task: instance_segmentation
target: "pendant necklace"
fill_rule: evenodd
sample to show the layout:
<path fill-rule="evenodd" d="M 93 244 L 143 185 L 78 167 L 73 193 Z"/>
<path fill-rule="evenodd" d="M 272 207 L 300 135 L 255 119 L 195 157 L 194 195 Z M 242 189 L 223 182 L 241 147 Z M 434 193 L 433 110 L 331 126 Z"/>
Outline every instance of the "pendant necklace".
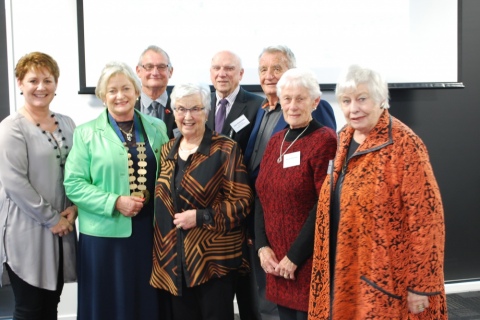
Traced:
<path fill-rule="evenodd" d="M 287 152 L 300 137 L 308 128 L 310 124 L 309 122 L 309 124 L 293 141 L 286 149 L 284 152 L 282 152 L 284 143 L 287 135 L 289 134 L 290 130 L 290 129 L 288 130 L 283 139 L 280 150 L 280 155 L 278 159 L 277 158 L 277 163 L 281 163 L 283 159 L 283 157 Z"/>
<path fill-rule="evenodd" d="M 134 126 L 134 122 L 132 122 L 132 125 L 128 132 L 125 132 L 120 126 L 118 127 L 121 132 L 125 134 L 127 139 L 129 142 L 132 141 L 133 134 L 132 134 Z"/>

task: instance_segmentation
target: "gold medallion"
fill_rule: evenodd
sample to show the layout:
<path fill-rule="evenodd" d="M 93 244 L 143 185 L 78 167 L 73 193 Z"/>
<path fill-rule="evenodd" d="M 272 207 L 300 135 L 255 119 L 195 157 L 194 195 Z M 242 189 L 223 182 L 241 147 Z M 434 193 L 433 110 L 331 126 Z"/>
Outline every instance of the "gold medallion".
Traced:
<path fill-rule="evenodd" d="M 147 173 L 146 166 L 147 168 L 147 164 L 146 160 L 147 156 L 145 153 L 146 151 L 145 142 L 136 142 L 137 153 L 138 163 L 138 169 L 136 173 L 133 167 L 133 163 L 132 156 L 126 143 L 124 143 L 124 146 L 127 151 L 128 159 L 129 186 L 131 191 L 131 196 L 135 197 L 144 198 L 144 205 L 146 205 L 150 198 L 150 194 L 145 185 L 147 179 L 145 176 Z"/>

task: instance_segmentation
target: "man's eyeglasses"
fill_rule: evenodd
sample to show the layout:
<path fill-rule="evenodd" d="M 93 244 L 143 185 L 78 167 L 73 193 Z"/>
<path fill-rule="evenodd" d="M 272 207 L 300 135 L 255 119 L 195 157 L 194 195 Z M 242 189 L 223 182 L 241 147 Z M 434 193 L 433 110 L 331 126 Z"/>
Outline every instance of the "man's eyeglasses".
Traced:
<path fill-rule="evenodd" d="M 182 116 L 187 114 L 187 112 L 191 112 L 189 113 L 193 116 L 197 115 L 205 109 L 205 107 L 195 107 L 189 108 L 179 107 L 174 108 L 174 109 L 177 115 Z"/>
<path fill-rule="evenodd" d="M 166 70 L 169 66 L 169 64 L 160 64 L 156 65 L 152 64 L 144 64 L 146 65 L 141 65 L 145 70 L 149 72 L 154 70 L 152 69 L 156 68 L 158 71 L 162 71 Z"/>

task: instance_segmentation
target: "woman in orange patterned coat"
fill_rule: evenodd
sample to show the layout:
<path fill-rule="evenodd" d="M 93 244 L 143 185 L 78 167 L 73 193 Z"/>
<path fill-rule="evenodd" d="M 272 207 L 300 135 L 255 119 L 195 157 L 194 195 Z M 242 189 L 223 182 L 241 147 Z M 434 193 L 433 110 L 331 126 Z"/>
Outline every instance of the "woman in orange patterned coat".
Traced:
<path fill-rule="evenodd" d="M 440 194 L 429 160 L 427 151 L 422 141 L 412 130 L 388 113 L 388 87 L 379 74 L 371 70 L 352 66 L 336 88 L 336 95 L 347 122 L 346 126 L 339 132 L 339 144 L 333 166 L 321 189 L 317 212 L 316 229 L 309 308 L 309 319 L 434 319 L 447 319 L 447 315 L 443 273 L 444 241 L 445 236 L 443 210 Z"/>

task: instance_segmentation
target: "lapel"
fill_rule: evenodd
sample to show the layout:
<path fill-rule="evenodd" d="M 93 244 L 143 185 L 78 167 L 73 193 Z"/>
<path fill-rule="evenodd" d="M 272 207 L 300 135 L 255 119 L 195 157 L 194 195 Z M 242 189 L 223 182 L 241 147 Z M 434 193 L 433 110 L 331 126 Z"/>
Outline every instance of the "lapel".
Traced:
<path fill-rule="evenodd" d="M 275 126 L 274 131 L 273 129 L 272 135 L 286 128 L 288 125 L 285 121 L 282 110 L 281 112 L 280 110 L 281 114 L 276 125 Z"/>
<path fill-rule="evenodd" d="M 139 96 L 136 101 L 134 108 L 135 109 L 139 111 L 141 111 L 141 103 L 140 101 L 141 97 Z"/>
<path fill-rule="evenodd" d="M 244 90 L 241 87 L 240 90 L 236 97 L 228 115 L 225 120 L 225 123 L 222 130 L 222 134 L 232 137 L 233 132 L 230 124 L 239 117 L 243 114 L 246 107 L 245 96 Z"/>
<path fill-rule="evenodd" d="M 122 142 L 113 129 L 110 124 L 108 120 L 107 109 L 105 109 L 96 120 L 95 124 L 96 128 L 101 134 L 103 138 L 112 142 L 122 147 L 123 149 L 123 144 Z"/>
<path fill-rule="evenodd" d="M 149 117 L 143 116 L 145 115 L 140 112 L 136 110 L 135 111 L 141 122 L 144 130 L 146 134 L 150 145 L 155 154 L 155 149 L 156 141 L 159 139 L 157 130 L 154 129 L 154 125 L 153 124 L 149 119 Z"/>
<path fill-rule="evenodd" d="M 167 130 L 167 134 L 169 138 L 173 138 L 173 129 L 177 127 L 176 126 L 173 111 L 171 107 L 171 102 L 170 95 L 168 95 L 168 99 L 165 108 L 164 121 L 166 125 Z"/>
<path fill-rule="evenodd" d="M 216 96 L 215 92 L 213 93 L 211 93 L 211 109 L 208 115 L 207 122 L 208 127 L 212 130 L 215 131 L 215 118 L 217 99 L 216 101 Z"/>
<path fill-rule="evenodd" d="M 245 152 L 245 161 L 247 164 L 250 160 L 251 156 L 252 156 L 255 143 L 259 130 L 265 111 L 260 107 L 257 112 L 254 125 L 252 131 L 248 140 L 247 146 Z"/>
<path fill-rule="evenodd" d="M 166 126 L 167 130 L 167 134 L 169 138 L 173 138 L 174 137 L 173 133 L 173 129 L 177 127 L 176 126 L 172 108 L 171 107 L 171 102 L 170 95 L 168 95 L 168 99 L 165 108 L 164 120 L 163 120 Z M 134 107 L 134 108 L 140 112 L 141 110 L 141 100 L 140 96 L 139 96 Z"/>

